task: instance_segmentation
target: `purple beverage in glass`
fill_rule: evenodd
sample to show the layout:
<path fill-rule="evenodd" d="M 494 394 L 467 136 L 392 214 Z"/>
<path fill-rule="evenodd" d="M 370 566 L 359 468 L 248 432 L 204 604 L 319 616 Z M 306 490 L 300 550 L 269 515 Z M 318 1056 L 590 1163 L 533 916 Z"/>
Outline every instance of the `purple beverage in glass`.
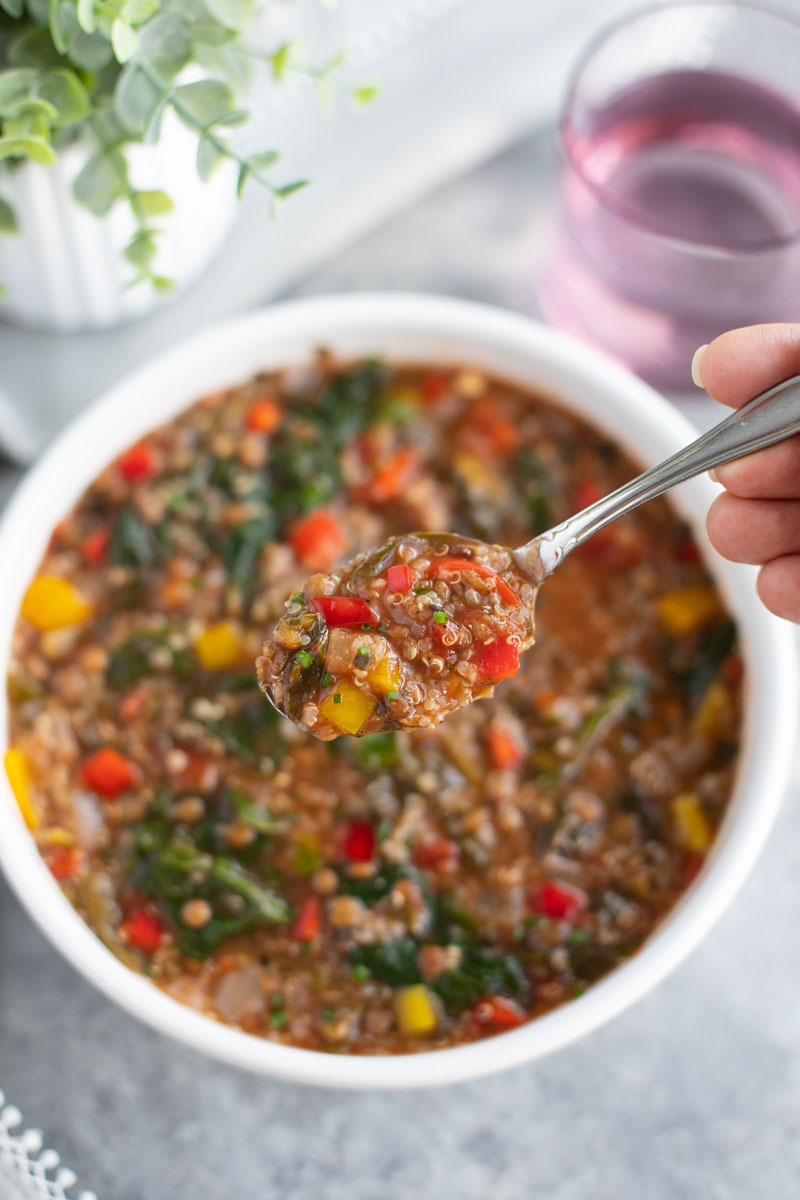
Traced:
<path fill-rule="evenodd" d="M 570 91 L 561 126 L 563 153 L 559 217 L 540 282 L 540 303 L 548 320 L 605 349 L 656 384 L 672 389 L 688 386 L 692 352 L 727 328 L 765 321 L 800 320 L 800 27 L 789 19 L 763 10 L 713 3 L 648 10 L 610 31 L 587 56 Z"/>

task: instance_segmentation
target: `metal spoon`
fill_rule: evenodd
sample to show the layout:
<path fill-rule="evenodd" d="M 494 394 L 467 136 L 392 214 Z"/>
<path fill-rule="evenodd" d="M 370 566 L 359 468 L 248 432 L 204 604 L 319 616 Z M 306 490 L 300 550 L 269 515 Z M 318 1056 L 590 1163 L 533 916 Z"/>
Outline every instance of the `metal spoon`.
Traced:
<path fill-rule="evenodd" d="M 778 442 L 800 431 L 800 374 L 758 395 L 688 446 L 512 552 L 513 558 L 522 572 L 539 586 L 572 551 L 612 522 L 674 487 L 703 472 Z"/>
<path fill-rule="evenodd" d="M 684 449 L 522 546 L 512 550 L 448 533 L 417 533 L 394 539 L 332 572 L 336 588 L 325 595 L 351 597 L 349 603 L 361 603 L 370 619 L 359 627 L 369 631 L 373 623 L 390 646 L 394 635 L 407 642 L 409 628 L 424 627 L 418 614 L 404 614 L 393 604 L 380 621 L 364 600 L 357 600 L 359 575 L 372 578 L 385 572 L 401 547 L 427 558 L 426 545 L 435 542 L 440 558 L 447 548 L 466 569 L 465 553 L 479 575 L 489 555 L 499 604 L 493 600 L 497 635 L 481 644 L 481 650 L 514 639 L 519 651 L 533 644 L 534 630 L 533 611 L 537 589 L 575 548 L 618 518 L 694 476 L 800 432 L 800 379 L 799 375 L 759 395 Z M 327 739 L 345 732 L 363 734 L 387 729 L 437 725 L 447 714 L 475 699 L 492 695 L 497 680 L 508 677 L 501 665 L 478 671 L 475 684 L 456 679 L 458 689 L 442 688 L 442 659 L 437 674 L 429 679 L 424 654 L 405 664 L 415 677 L 415 687 L 372 698 L 372 707 L 349 728 L 326 709 L 325 679 L 331 680 L 334 692 L 340 687 L 327 660 L 327 618 L 320 617 L 320 598 L 308 601 L 302 593 L 273 632 L 257 662 L 260 686 L 277 708 L 318 737 Z M 363 688 L 367 669 L 352 677 Z M 415 693 L 426 698 L 424 707 L 410 699 Z M 431 687 L 438 688 L 434 697 L 426 692 Z"/>

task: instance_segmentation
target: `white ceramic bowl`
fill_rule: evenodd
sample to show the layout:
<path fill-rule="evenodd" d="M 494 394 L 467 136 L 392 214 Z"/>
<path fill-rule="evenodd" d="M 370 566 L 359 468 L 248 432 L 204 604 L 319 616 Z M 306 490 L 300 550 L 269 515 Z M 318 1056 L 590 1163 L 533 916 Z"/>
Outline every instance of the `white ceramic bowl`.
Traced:
<path fill-rule="evenodd" d="M 11 636 L 23 593 L 44 551 L 52 529 L 106 463 L 150 428 L 167 420 L 203 394 L 247 378 L 258 369 L 305 362 L 320 344 L 345 357 L 379 353 L 393 360 L 475 365 L 551 394 L 607 432 L 639 460 L 651 465 L 693 438 L 691 426 L 656 393 L 610 361 L 570 339 L 522 317 L 470 303 L 424 296 L 377 294 L 311 299 L 253 313 L 203 332 L 155 360 L 118 385 L 59 436 L 20 485 L 0 524 L 0 669 L 4 676 Z M 734 795 L 713 851 L 699 879 L 641 951 L 574 1002 L 514 1031 L 461 1047 L 398 1057 L 335 1056 L 273 1044 L 217 1023 L 177 1003 L 121 964 L 77 916 L 46 869 L 23 823 L 4 775 L 0 784 L 0 859 L 12 887 L 45 934 L 90 981 L 130 1012 L 157 1029 L 227 1062 L 292 1081 L 350 1088 L 405 1087 L 443 1083 L 483 1075 L 541 1056 L 591 1031 L 646 993 L 688 954 L 726 907 L 753 863 L 773 821 L 786 780 L 797 731 L 795 654 L 789 628 L 769 615 L 755 598 L 753 572 L 715 558 L 704 538 L 704 515 L 716 488 L 704 477 L 684 486 L 673 500 L 707 550 L 709 565 L 740 625 L 747 673 L 744 740 Z M 6 713 L 1 711 L 0 741 L 6 741 Z"/>

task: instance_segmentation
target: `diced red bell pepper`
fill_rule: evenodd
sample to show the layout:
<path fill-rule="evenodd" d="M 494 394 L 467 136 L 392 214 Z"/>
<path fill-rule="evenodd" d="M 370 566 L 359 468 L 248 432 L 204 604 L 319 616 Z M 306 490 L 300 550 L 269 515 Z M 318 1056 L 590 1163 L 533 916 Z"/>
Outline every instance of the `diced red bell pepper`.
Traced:
<path fill-rule="evenodd" d="M 492 580 L 500 598 L 508 607 L 519 607 L 520 601 L 507 583 L 495 572 L 483 565 L 464 558 L 454 557 L 444 557 L 435 561 L 428 574 L 430 578 L 439 578 L 446 574 L 453 574 L 469 570 L 482 579 Z"/>
<path fill-rule="evenodd" d="M 299 909 L 298 914 L 291 928 L 291 936 L 300 941 L 311 941 L 319 931 L 321 922 L 321 902 L 319 896 L 312 894 L 304 899 Z"/>
<path fill-rule="evenodd" d="M 88 534 L 81 547 L 81 554 L 85 561 L 92 565 L 101 565 L 106 562 L 107 552 L 110 536 L 110 528 L 103 527 Z"/>
<path fill-rule="evenodd" d="M 688 537 L 676 547 L 676 556 L 677 560 L 685 564 L 695 564 L 701 562 L 701 556 L 697 545 L 691 537 Z"/>
<path fill-rule="evenodd" d="M 551 918 L 572 921 L 588 909 L 590 899 L 583 890 L 571 884 L 563 882 L 545 881 L 532 895 L 530 899 L 531 906 L 535 911 Z"/>
<path fill-rule="evenodd" d="M 366 862 L 372 860 L 375 849 L 375 835 L 373 827 L 370 823 L 354 819 L 347 822 L 344 832 L 343 845 L 343 853 L 345 858 L 352 862 Z"/>
<path fill-rule="evenodd" d="M 492 451 L 498 455 L 505 455 L 519 446 L 520 437 L 518 427 L 504 415 L 500 413 L 492 401 L 485 398 L 477 400 L 466 416 L 466 426 L 474 430 L 481 440 L 481 447 Z"/>
<path fill-rule="evenodd" d="M 138 773 L 134 765 L 127 760 L 115 750 L 108 746 L 94 753 L 85 763 L 81 772 L 81 778 L 89 787 L 103 797 L 110 799 L 116 798 L 136 781 Z"/>
<path fill-rule="evenodd" d="M 379 618 L 372 608 L 362 598 L 343 596 L 314 597 L 311 602 L 313 606 L 323 617 L 328 627 L 343 627 L 367 625 L 377 626 Z"/>
<path fill-rule="evenodd" d="M 390 593 L 405 594 L 411 590 L 415 580 L 415 574 L 411 568 L 405 564 L 396 564 L 389 567 L 386 573 L 386 578 L 387 590 Z"/>
<path fill-rule="evenodd" d="M 289 539 L 296 556 L 303 566 L 310 571 L 327 571 L 341 558 L 347 547 L 347 540 L 343 531 L 333 515 L 325 509 L 320 509 L 295 523 L 289 532 Z"/>
<path fill-rule="evenodd" d="M 600 500 L 604 494 L 597 484 L 591 481 L 585 480 L 578 482 L 575 488 L 574 497 L 573 512 L 578 512 L 590 506 Z"/>
<path fill-rule="evenodd" d="M 252 402 L 247 412 L 245 419 L 246 428 L 254 433 L 272 434 L 279 426 L 282 418 L 282 409 L 274 399 L 267 397 L 261 397 Z"/>
<path fill-rule="evenodd" d="M 145 909 L 140 908 L 134 910 L 120 923 L 119 932 L 123 939 L 144 952 L 151 953 L 161 945 L 165 936 L 165 929 L 159 918 Z"/>
<path fill-rule="evenodd" d="M 494 723 L 489 728 L 487 736 L 487 746 L 490 760 L 493 766 L 498 769 L 508 769 L 516 767 L 525 759 L 526 751 L 520 739 L 507 729 Z"/>
<path fill-rule="evenodd" d="M 120 715 L 127 721 L 131 721 L 137 719 L 142 712 L 147 700 L 149 693 L 147 686 L 143 685 L 131 689 L 132 690 L 125 694 L 120 703 Z"/>
<path fill-rule="evenodd" d="M 741 657 L 735 654 L 729 654 L 723 661 L 720 670 L 720 674 L 723 680 L 728 684 L 732 686 L 736 685 L 741 681 L 744 671 L 744 665 Z"/>
<path fill-rule="evenodd" d="M 636 526 L 623 522 L 601 530 L 575 551 L 580 558 L 594 563 L 599 566 L 616 567 L 631 567 L 641 563 L 648 549 L 648 536 Z M 573 512 L 579 512 L 600 500 L 605 493 L 592 481 L 582 481 L 575 487 Z"/>
<path fill-rule="evenodd" d="M 432 404 L 439 400 L 448 390 L 448 378 L 443 374 L 436 372 L 429 372 L 423 378 L 421 382 L 420 389 L 422 398 L 425 403 Z"/>
<path fill-rule="evenodd" d="M 497 995 L 487 997 L 476 1005 L 473 1011 L 476 1018 L 480 1024 L 493 1026 L 506 1029 L 521 1026 L 525 1021 L 525 1013 L 512 1001 L 502 996 Z"/>
<path fill-rule="evenodd" d="M 455 841 L 442 837 L 434 840 L 422 842 L 414 848 L 412 857 L 416 866 L 444 873 L 452 873 L 458 866 L 460 858 L 460 846 Z"/>
<path fill-rule="evenodd" d="M 499 638 L 492 642 L 477 644 L 474 651 L 474 661 L 482 681 L 490 683 L 495 683 L 515 675 L 519 669 L 520 663 L 519 647 L 516 643 L 504 638 Z"/>
<path fill-rule="evenodd" d="M 705 862 L 705 856 L 700 854 L 692 854 L 687 857 L 683 865 L 682 878 L 682 884 L 683 888 L 688 888 L 693 882 L 701 870 Z"/>
<path fill-rule="evenodd" d="M 439 646 L 443 653 L 447 654 L 453 652 L 455 647 L 458 643 L 459 625 L 448 616 L 448 621 L 441 623 L 432 618 L 428 621 L 427 628 L 428 634 Z"/>
<path fill-rule="evenodd" d="M 417 472 L 419 464 L 419 454 L 412 448 L 405 448 L 398 451 L 382 466 L 365 486 L 364 493 L 373 503 L 384 504 L 398 499 Z"/>
<path fill-rule="evenodd" d="M 86 862 L 86 854 L 83 848 L 79 846 L 66 846 L 56 845 L 48 849 L 44 855 L 45 862 L 55 879 L 61 882 L 67 881 L 80 873 Z"/>
<path fill-rule="evenodd" d="M 118 465 L 121 473 L 128 482 L 142 482 L 150 478 L 156 473 L 157 467 L 156 461 L 152 451 L 147 444 L 139 443 L 128 450 L 118 459 Z"/>

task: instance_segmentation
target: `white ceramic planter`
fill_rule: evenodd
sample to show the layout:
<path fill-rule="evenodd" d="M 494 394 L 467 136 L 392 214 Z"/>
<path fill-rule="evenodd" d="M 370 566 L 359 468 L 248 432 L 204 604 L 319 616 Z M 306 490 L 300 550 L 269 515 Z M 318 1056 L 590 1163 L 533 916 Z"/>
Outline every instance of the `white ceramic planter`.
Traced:
<path fill-rule="evenodd" d="M 65 332 L 109 327 L 146 314 L 176 293 L 158 294 L 147 283 L 129 287 L 135 269 L 122 258 L 122 251 L 136 229 L 129 207 L 119 202 L 105 218 L 96 218 L 73 199 L 72 186 L 91 149 L 80 142 L 64 151 L 53 168 L 27 163 L 16 169 L 0 169 L 0 195 L 13 206 L 20 224 L 19 234 L 0 237 L 0 281 L 8 291 L 0 303 L 0 316 L 25 325 Z M 206 184 L 199 179 L 195 170 L 196 138 L 171 114 L 166 115 L 157 145 L 133 145 L 126 150 L 132 184 L 139 190 L 163 190 L 173 199 L 175 210 L 152 221 L 160 231 L 157 272 L 174 280 L 178 291 L 198 276 L 217 253 L 234 222 L 237 204 L 233 169 L 225 163 Z"/>

